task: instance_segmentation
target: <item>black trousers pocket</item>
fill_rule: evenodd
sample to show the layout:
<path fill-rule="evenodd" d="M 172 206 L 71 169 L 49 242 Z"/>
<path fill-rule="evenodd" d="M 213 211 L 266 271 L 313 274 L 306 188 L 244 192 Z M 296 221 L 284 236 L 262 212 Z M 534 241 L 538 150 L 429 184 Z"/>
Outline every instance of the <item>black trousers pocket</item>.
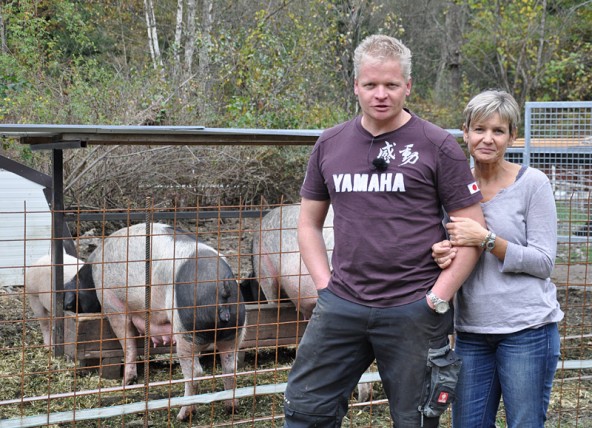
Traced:
<path fill-rule="evenodd" d="M 426 397 L 419 409 L 424 416 L 430 418 L 440 416 L 449 406 L 455 400 L 455 391 L 462 362 L 459 356 L 447 345 L 444 347 L 436 349 L 429 349 L 427 363 L 430 374 L 427 380 L 426 391 Z"/>

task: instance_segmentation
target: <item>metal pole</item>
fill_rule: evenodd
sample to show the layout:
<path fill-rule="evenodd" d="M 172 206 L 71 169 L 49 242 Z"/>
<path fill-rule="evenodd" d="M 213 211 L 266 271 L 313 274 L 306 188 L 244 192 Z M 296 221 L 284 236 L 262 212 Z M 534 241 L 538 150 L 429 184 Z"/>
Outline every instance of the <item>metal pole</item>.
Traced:
<path fill-rule="evenodd" d="M 55 356 L 64 356 L 64 323 L 63 302 L 64 298 L 63 291 L 64 282 L 63 271 L 63 240 L 64 234 L 63 230 L 64 222 L 63 173 L 63 151 L 59 149 L 52 149 L 52 165 L 53 169 L 52 178 L 52 207 L 51 205 L 52 219 L 51 262 L 53 267 L 52 271 L 53 305 L 53 346 Z"/>
<path fill-rule="evenodd" d="M 145 241 L 146 249 L 145 274 L 145 326 L 144 349 L 144 385 L 146 409 L 144 413 L 144 427 L 147 428 L 149 425 L 149 414 L 148 410 L 149 396 L 149 369 L 150 347 L 151 342 L 150 337 L 150 322 L 151 300 L 151 223 L 150 219 L 151 197 L 146 197 L 146 237 Z"/>

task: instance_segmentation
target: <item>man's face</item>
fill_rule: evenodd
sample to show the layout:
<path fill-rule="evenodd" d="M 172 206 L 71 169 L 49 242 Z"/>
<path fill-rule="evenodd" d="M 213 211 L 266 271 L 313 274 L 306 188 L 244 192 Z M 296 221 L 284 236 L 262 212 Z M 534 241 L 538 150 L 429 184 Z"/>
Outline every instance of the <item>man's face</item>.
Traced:
<path fill-rule="evenodd" d="M 390 124 L 398 126 L 397 121 L 402 110 L 406 99 L 411 89 L 411 79 L 405 80 L 399 61 L 395 60 L 380 61 L 369 58 L 361 64 L 358 75 L 354 85 L 354 91 L 357 96 L 366 124 L 372 127 L 380 129 L 389 128 Z"/>

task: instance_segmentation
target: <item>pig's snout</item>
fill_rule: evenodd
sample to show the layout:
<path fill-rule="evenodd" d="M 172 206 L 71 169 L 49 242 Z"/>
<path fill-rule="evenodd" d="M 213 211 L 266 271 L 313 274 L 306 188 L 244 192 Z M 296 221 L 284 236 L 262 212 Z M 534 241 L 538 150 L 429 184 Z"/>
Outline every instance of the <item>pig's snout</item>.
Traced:
<path fill-rule="evenodd" d="M 228 306 L 221 306 L 219 309 L 219 319 L 223 322 L 229 322 L 230 318 L 230 310 Z"/>

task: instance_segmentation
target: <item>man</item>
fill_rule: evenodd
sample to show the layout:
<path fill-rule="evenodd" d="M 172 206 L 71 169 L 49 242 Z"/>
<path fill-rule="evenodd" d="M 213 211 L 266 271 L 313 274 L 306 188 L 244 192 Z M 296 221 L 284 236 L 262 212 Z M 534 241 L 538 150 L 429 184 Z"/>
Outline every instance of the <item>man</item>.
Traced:
<path fill-rule="evenodd" d="M 479 204 L 481 194 L 470 172 L 466 158 L 456 141 L 450 134 L 403 108 L 411 89 L 411 52 L 399 40 L 377 34 L 364 40 L 354 53 L 355 92 L 362 112 L 360 116 L 323 132 L 313 149 L 301 191 L 302 200 L 298 228 L 300 251 L 319 293 L 318 301 L 298 350 L 285 393 L 285 427 L 338 427 L 347 411 L 348 398 L 362 374 L 375 358 L 390 406 L 391 415 L 396 428 L 438 427 L 440 414 L 454 397 L 454 383 L 443 385 L 432 384 L 431 378 L 454 380 L 459 365 L 448 345 L 448 335 L 452 330 L 452 314 L 448 303 L 476 263 L 481 251 L 473 247 L 459 248 L 457 255 L 462 261 L 441 272 L 431 256 L 431 245 L 445 238 L 442 206 L 450 215 L 465 216 L 485 224 Z M 335 244 L 331 273 L 322 233 L 323 221 L 331 203 L 333 207 Z M 440 357 L 452 363 L 435 371 L 433 360 Z"/>

